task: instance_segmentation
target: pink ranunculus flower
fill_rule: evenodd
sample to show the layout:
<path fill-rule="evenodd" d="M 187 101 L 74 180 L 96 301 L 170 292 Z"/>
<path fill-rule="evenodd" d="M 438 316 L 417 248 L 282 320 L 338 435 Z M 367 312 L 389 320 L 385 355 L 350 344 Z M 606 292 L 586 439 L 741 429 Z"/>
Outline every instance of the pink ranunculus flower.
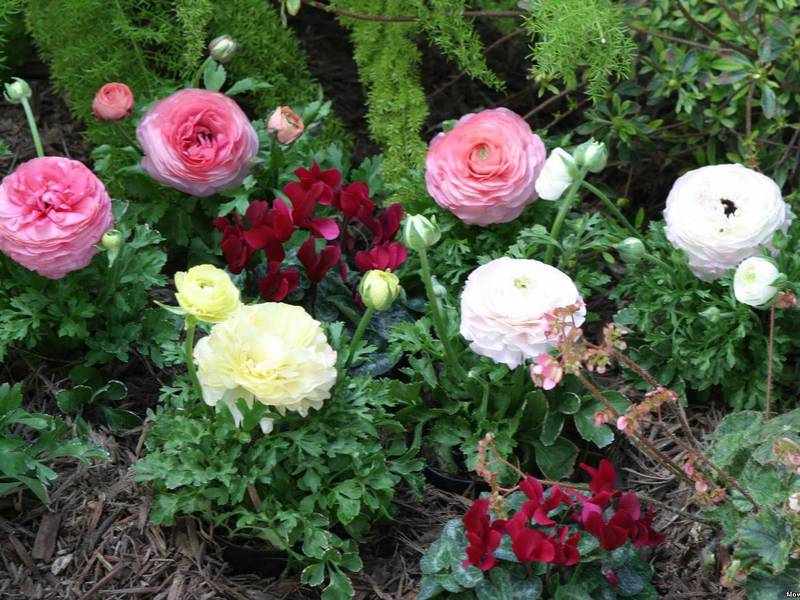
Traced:
<path fill-rule="evenodd" d="M 304 130 L 304 124 L 301 118 L 288 106 L 280 106 L 272 113 L 267 122 L 267 127 L 269 131 L 275 132 L 276 137 L 279 142 L 286 145 L 290 144 L 300 137 Z"/>
<path fill-rule="evenodd" d="M 197 197 L 207 197 L 221 190 L 237 186 L 243 181 L 258 150 L 259 144 L 257 134 L 245 114 L 235 101 L 221 93 L 199 89 L 183 89 L 159 101 L 149 109 L 137 127 L 137 138 L 144 152 L 142 168 L 156 180 L 166 185 Z"/>
<path fill-rule="evenodd" d="M 450 211 L 465 223 L 483 226 L 512 221 L 520 215 L 526 206 L 539 198 L 533 186 L 546 160 L 545 145 L 520 116 L 504 107 L 463 116 L 452 130 L 438 135 L 432 140 L 426 158 L 426 171 L 425 176 L 428 192 L 440 206 Z"/>
<path fill-rule="evenodd" d="M 68 273 L 86 267 L 97 250 L 94 246 L 113 225 L 113 218 L 110 198 L 102 182 L 83 163 L 62 157 L 39 157 L 21 165 L 0 183 L 0 250 L 21 265 L 51 279 L 60 279 Z"/>
<path fill-rule="evenodd" d="M 124 83 L 112 82 L 104 85 L 99 89 L 92 103 L 92 109 L 95 116 L 98 120 L 105 121 L 116 121 L 124 119 L 130 116 L 134 106 L 134 97 L 132 92 L 128 86 Z"/>

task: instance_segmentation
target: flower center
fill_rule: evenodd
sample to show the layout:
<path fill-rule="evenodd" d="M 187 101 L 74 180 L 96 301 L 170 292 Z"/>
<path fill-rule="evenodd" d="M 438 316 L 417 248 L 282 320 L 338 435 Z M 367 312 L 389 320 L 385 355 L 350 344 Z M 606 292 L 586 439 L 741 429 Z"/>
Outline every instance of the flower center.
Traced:
<path fill-rule="evenodd" d="M 737 208 L 736 204 L 732 201 L 724 198 L 719 200 L 723 207 L 724 213 L 726 217 L 729 217 L 736 214 Z"/>
<path fill-rule="evenodd" d="M 526 277 L 519 277 L 514 280 L 514 286 L 518 289 L 525 293 L 532 289 L 534 286 L 534 282 L 532 278 Z"/>

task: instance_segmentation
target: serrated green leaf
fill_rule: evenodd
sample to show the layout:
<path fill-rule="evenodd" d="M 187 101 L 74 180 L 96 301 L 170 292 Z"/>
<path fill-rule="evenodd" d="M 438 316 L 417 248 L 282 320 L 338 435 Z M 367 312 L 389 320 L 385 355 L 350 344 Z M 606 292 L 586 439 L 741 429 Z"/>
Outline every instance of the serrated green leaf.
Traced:
<path fill-rule="evenodd" d="M 770 567 L 774 573 L 780 573 L 785 570 L 788 563 L 793 545 L 793 539 L 791 527 L 784 517 L 773 512 L 764 512 L 746 518 L 739 527 L 737 536 L 739 544 L 736 552 L 745 554 L 756 553 Z"/>

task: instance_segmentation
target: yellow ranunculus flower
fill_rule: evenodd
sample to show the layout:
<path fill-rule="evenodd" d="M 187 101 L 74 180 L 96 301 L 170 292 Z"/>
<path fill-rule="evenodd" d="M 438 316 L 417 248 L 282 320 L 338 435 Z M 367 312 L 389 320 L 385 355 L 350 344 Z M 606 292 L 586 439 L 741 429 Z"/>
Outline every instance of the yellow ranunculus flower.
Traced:
<path fill-rule="evenodd" d="M 209 335 L 198 342 L 193 352 L 204 401 L 213 406 L 221 401 L 227 403 L 238 423 L 242 416 L 235 407 L 236 400 L 242 397 L 251 407 L 254 400 L 276 408 L 282 415 L 287 410 L 306 416 L 310 408 L 319 409 L 330 396 L 330 391 L 336 379 L 336 352 L 331 348 L 321 327 L 303 308 L 282 303 L 264 303 L 244 307 L 229 319 L 214 326 Z"/>
<path fill-rule="evenodd" d="M 242 306 L 239 290 L 233 283 L 226 272 L 212 265 L 206 264 L 193 267 L 187 272 L 177 272 L 174 277 L 177 292 L 176 299 L 182 309 L 199 321 L 210 323 L 218 323 L 228 318 Z"/>

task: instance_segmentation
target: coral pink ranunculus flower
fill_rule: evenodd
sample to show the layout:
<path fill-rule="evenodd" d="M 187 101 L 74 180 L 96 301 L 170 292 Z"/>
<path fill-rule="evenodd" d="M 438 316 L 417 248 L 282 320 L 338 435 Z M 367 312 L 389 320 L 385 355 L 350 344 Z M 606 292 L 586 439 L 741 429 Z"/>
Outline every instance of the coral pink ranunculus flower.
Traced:
<path fill-rule="evenodd" d="M 86 267 L 97 250 L 93 247 L 113 224 L 110 196 L 101 181 L 83 163 L 62 157 L 39 157 L 20 165 L 16 171 L 4 178 L 0 186 L 0 250 L 21 265 L 51 279 L 60 279 L 70 272 Z"/>
<path fill-rule="evenodd" d="M 132 92 L 128 86 L 124 83 L 112 82 L 104 85 L 99 89 L 93 101 L 92 106 L 93 113 L 98 120 L 105 121 L 117 121 L 127 118 L 131 114 L 134 104 L 134 97 Z"/>
<path fill-rule="evenodd" d="M 428 192 L 440 206 L 450 211 L 466 223 L 484 226 L 512 221 L 519 216 L 527 205 L 538 198 L 534 186 L 546 159 L 546 151 L 543 143 L 520 116 L 504 107 L 463 116 L 452 130 L 438 135 L 432 140 L 426 158 L 426 181 Z"/>
<path fill-rule="evenodd" d="M 280 106 L 272 113 L 267 122 L 267 127 L 269 131 L 275 132 L 276 137 L 279 142 L 286 145 L 290 144 L 300 137 L 304 130 L 304 124 L 301 118 L 288 106 Z"/>
<path fill-rule="evenodd" d="M 151 177 L 164 184 L 194 196 L 205 197 L 227 188 L 238 186 L 245 177 L 258 150 L 258 137 L 247 117 L 235 101 L 221 93 L 199 89 L 183 89 L 161 100 L 151 107 L 138 125 L 137 138 L 144 152 L 142 167 Z"/>

